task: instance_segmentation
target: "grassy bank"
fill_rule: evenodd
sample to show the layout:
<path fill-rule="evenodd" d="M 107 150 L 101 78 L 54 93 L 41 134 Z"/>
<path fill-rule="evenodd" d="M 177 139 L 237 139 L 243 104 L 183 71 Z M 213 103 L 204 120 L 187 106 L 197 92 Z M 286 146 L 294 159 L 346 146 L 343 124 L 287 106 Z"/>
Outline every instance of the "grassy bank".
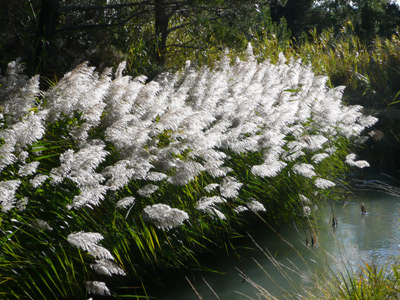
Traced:
<path fill-rule="evenodd" d="M 359 299 L 398 299 L 400 296 L 400 265 L 398 256 L 390 259 L 383 265 L 379 265 L 372 262 L 361 262 L 355 263 L 343 257 L 339 262 L 338 258 L 329 258 L 338 260 L 335 262 L 331 261 L 326 268 L 316 272 L 311 269 L 307 273 L 307 270 L 301 269 L 289 262 L 284 263 L 277 261 L 271 253 L 266 249 L 258 249 L 264 253 L 266 257 L 288 282 L 287 286 L 294 287 L 289 291 L 282 287 L 280 287 L 283 293 L 279 296 L 271 294 L 267 289 L 254 281 L 242 272 L 238 272 L 254 289 L 259 299 L 267 299 L 271 300 L 280 299 L 325 299 L 329 300 L 338 299 L 342 300 Z M 309 283 L 301 285 L 292 279 L 294 274 L 296 280 Z M 272 270 L 264 270 L 266 277 Z M 260 263 L 259 268 L 263 268 Z"/>
<path fill-rule="evenodd" d="M 312 291 L 308 291 L 306 295 L 307 299 L 398 299 L 400 296 L 400 265 L 397 258 L 383 266 L 379 266 L 372 264 L 365 263 L 358 271 L 352 271 L 348 269 L 342 273 L 337 274 L 332 272 L 318 281 L 315 287 Z"/>

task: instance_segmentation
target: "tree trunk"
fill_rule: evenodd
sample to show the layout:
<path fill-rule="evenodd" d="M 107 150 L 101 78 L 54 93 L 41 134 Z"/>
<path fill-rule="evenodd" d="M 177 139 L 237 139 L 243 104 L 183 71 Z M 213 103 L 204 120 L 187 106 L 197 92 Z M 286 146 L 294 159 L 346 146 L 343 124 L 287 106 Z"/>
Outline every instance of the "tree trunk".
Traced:
<path fill-rule="evenodd" d="M 167 13 L 167 5 L 164 0 L 155 0 L 155 32 L 156 38 L 155 57 L 157 62 L 162 66 L 164 65 L 167 39 L 168 35 L 168 31 L 169 17 Z"/>
<path fill-rule="evenodd" d="M 48 59 L 49 52 L 51 49 L 51 41 L 55 33 L 55 29 L 57 20 L 59 13 L 59 0 L 42 0 L 37 30 L 36 40 L 35 61 L 35 65 L 39 73 L 44 70 Z"/>

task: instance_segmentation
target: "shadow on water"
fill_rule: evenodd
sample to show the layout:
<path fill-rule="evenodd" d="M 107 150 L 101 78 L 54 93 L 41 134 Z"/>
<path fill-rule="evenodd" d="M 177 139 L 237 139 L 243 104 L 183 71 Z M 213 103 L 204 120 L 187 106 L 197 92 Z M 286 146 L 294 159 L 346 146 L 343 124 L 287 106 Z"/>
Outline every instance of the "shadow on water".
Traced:
<path fill-rule="evenodd" d="M 210 255 L 202 260 L 203 265 L 218 272 L 208 272 L 196 271 L 174 274 L 172 278 L 159 287 L 148 292 L 156 299 L 165 300 L 179 300 L 218 299 L 222 300 L 251 299 L 266 299 L 265 296 L 258 298 L 259 293 L 269 294 L 271 299 L 282 296 L 288 293 L 301 293 L 303 286 L 311 286 L 314 275 L 329 271 L 342 272 L 343 266 L 355 268 L 365 262 L 383 264 L 392 257 L 400 255 L 400 197 L 376 191 L 357 191 L 354 195 L 343 201 L 322 205 L 316 212 L 317 225 L 314 226 L 315 234 L 289 226 L 282 227 L 278 233 L 264 225 L 258 227 L 249 232 L 249 237 L 241 240 L 236 243 L 240 257 Z M 365 204 L 366 214 L 362 214 L 361 203 Z"/>

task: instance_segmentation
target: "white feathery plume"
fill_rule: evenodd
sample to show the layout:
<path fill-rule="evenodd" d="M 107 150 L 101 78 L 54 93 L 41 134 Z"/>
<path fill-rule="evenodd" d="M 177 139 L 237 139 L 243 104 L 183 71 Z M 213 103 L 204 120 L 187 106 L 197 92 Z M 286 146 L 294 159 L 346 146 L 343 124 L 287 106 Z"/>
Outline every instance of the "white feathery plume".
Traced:
<path fill-rule="evenodd" d="M 94 206 L 98 206 L 100 203 L 104 198 L 108 188 L 105 186 L 97 184 L 97 185 L 90 186 L 86 186 L 81 189 L 81 193 L 79 195 L 75 195 L 73 199 L 72 204 L 67 205 L 67 208 L 70 209 L 75 208 L 79 208 L 85 206 L 92 208 Z"/>
<path fill-rule="evenodd" d="M 81 94 L 81 97 L 77 104 L 76 110 L 82 113 L 81 119 L 86 121 L 86 124 L 96 125 L 100 122 L 103 111 L 106 105 L 103 101 L 109 88 L 111 80 L 108 76 L 103 75 L 99 77 L 97 74 L 93 74 L 93 81 L 87 89 L 85 93 Z"/>
<path fill-rule="evenodd" d="M 220 160 L 215 160 L 217 161 L 206 161 L 204 164 L 205 171 L 211 176 L 215 178 L 226 176 L 226 174 L 230 171 L 223 167 L 224 162 Z"/>
<path fill-rule="evenodd" d="M 362 108 L 360 105 L 356 105 L 352 106 L 342 107 L 341 111 L 340 118 L 339 117 L 340 122 L 346 125 L 354 124 L 361 116 L 362 118 L 362 113 L 360 112 Z"/>
<path fill-rule="evenodd" d="M 356 154 L 355 153 L 352 153 L 348 154 L 345 158 L 345 162 L 350 165 L 353 166 L 354 166 L 354 162 L 356 158 Z"/>
<path fill-rule="evenodd" d="M 329 155 L 333 155 L 337 150 L 338 149 L 334 146 L 330 147 L 329 147 L 325 149 L 325 152 L 329 154 Z"/>
<path fill-rule="evenodd" d="M 31 185 L 35 188 L 36 188 L 40 187 L 47 178 L 50 176 L 42 174 L 39 174 L 37 175 L 29 181 Z"/>
<path fill-rule="evenodd" d="M 254 175 L 262 177 L 273 177 L 277 176 L 282 169 L 286 167 L 287 164 L 281 161 L 275 160 L 277 161 L 273 161 L 267 162 L 261 165 L 258 165 L 252 166 L 251 171 Z"/>
<path fill-rule="evenodd" d="M 25 210 L 27 205 L 29 201 L 28 197 L 24 197 L 22 198 L 17 200 L 16 203 L 16 208 L 21 212 Z"/>
<path fill-rule="evenodd" d="M 279 160 L 282 153 L 286 152 L 285 151 L 282 147 L 278 146 L 271 146 L 267 151 L 263 153 L 263 157 L 266 164 L 273 163 Z"/>
<path fill-rule="evenodd" d="M 194 71 L 193 68 L 187 69 L 185 73 L 186 76 L 190 76 L 190 78 L 192 78 L 193 83 L 193 87 L 189 92 L 189 98 L 192 99 L 193 104 L 193 107 L 197 108 L 201 107 L 203 99 L 205 99 L 206 87 L 207 82 L 208 84 L 209 73 L 210 75 L 210 69 L 207 67 L 203 67 L 205 68 L 202 68 L 197 72 Z"/>
<path fill-rule="evenodd" d="M 112 260 L 114 259 L 110 252 L 105 248 L 96 244 L 104 238 L 100 233 L 92 232 L 78 232 L 67 235 L 67 239 L 70 244 L 87 252 L 93 256 L 100 259 L 107 259 Z"/>
<path fill-rule="evenodd" d="M 245 211 L 246 211 L 250 210 L 246 207 L 241 205 L 236 207 L 235 206 L 234 211 L 237 213 L 241 213 Z"/>
<path fill-rule="evenodd" d="M 107 105 L 103 102 L 102 102 L 94 104 L 92 107 L 89 108 L 83 113 L 81 118 L 84 120 L 85 120 L 91 124 L 95 125 L 101 120 L 102 114 L 103 113 L 106 106 Z"/>
<path fill-rule="evenodd" d="M 133 206 L 135 203 L 135 198 L 133 197 L 126 197 L 122 199 L 117 202 L 116 207 L 119 208 L 127 208 L 129 206 Z"/>
<path fill-rule="evenodd" d="M 77 171 L 76 169 L 83 169 L 93 171 L 100 163 L 104 161 L 105 157 L 110 153 L 104 150 L 105 144 L 100 140 L 96 140 L 92 142 L 91 140 L 92 144 L 87 144 L 77 152 L 74 155 L 72 170 Z"/>
<path fill-rule="evenodd" d="M 223 179 L 221 184 L 220 187 L 220 192 L 222 197 L 227 198 L 232 198 L 234 199 L 238 197 L 240 188 L 241 188 L 243 184 L 239 182 L 235 178 L 231 176 L 228 176 Z"/>
<path fill-rule="evenodd" d="M 378 120 L 378 119 L 372 116 L 362 116 L 356 121 L 364 128 L 368 128 L 375 124 Z"/>
<path fill-rule="evenodd" d="M 1 194 L 0 202 L 1 210 L 2 212 L 6 212 L 14 208 L 15 201 L 16 201 L 15 197 L 15 193 L 21 182 L 20 180 L 7 180 L 9 181 L 4 181 L 0 182 L 0 196 Z"/>
<path fill-rule="evenodd" d="M 18 160 L 22 163 L 25 163 L 26 160 L 29 156 L 29 152 L 25 151 L 21 151 L 18 156 Z"/>
<path fill-rule="evenodd" d="M 345 138 L 350 139 L 351 137 L 359 135 L 362 132 L 363 128 L 361 125 L 357 124 L 351 124 L 349 125 L 343 125 L 339 128 L 340 134 L 344 136 Z"/>
<path fill-rule="evenodd" d="M 18 159 L 17 158 L 13 153 L 13 152 L 15 149 L 14 145 L 16 144 L 14 143 L 7 143 L 6 141 L 6 143 L 0 146 L 0 172 L 6 167 L 9 165 L 10 165 L 16 161 Z"/>
<path fill-rule="evenodd" d="M 178 160 L 177 163 L 177 167 L 178 167 L 175 175 L 168 178 L 168 181 L 175 185 L 184 185 L 191 181 L 193 179 L 200 174 L 200 172 L 204 171 L 205 169 L 202 164 L 199 163 L 194 161 L 184 161 Z"/>
<path fill-rule="evenodd" d="M 71 137 L 80 144 L 84 143 L 87 139 L 89 136 L 89 131 L 93 126 L 94 125 L 88 122 L 85 122 L 79 126 L 75 126 L 75 127 L 71 129 L 70 134 Z"/>
<path fill-rule="evenodd" d="M 286 146 L 292 151 L 290 152 L 294 152 L 302 150 L 306 146 L 305 143 L 295 140 L 297 141 L 291 141 L 286 144 Z"/>
<path fill-rule="evenodd" d="M 101 121 L 104 127 L 108 127 L 113 123 L 117 121 L 125 115 L 129 113 L 136 98 L 142 87 L 144 86 L 142 82 L 136 80 L 130 81 L 131 78 L 127 76 L 117 78 L 112 81 L 106 94 L 104 100 L 106 106 L 103 111 L 107 112 Z"/>
<path fill-rule="evenodd" d="M 41 230 L 47 230 L 52 231 L 53 229 L 46 221 L 39 219 L 34 219 L 36 220 L 32 221 L 31 226 L 35 229 L 40 231 Z"/>
<path fill-rule="evenodd" d="M 310 150 L 312 151 L 316 151 L 322 149 L 323 145 L 328 141 L 328 139 L 322 135 L 306 135 L 301 138 L 301 143 L 302 141 L 305 145 L 305 148 Z"/>
<path fill-rule="evenodd" d="M 294 165 L 292 169 L 294 173 L 303 176 L 307 178 L 311 178 L 314 176 L 316 176 L 316 174 L 314 171 L 314 166 L 304 163 L 298 163 Z"/>
<path fill-rule="evenodd" d="M 99 259 L 101 260 L 96 260 L 96 264 L 92 264 L 90 265 L 93 270 L 97 273 L 101 275 L 113 276 L 113 274 L 125 276 L 126 274 L 124 270 L 118 266 L 115 262 L 109 260 L 103 259 Z"/>
<path fill-rule="evenodd" d="M 356 154 L 352 153 L 348 155 L 347 155 L 345 159 L 345 162 L 350 166 L 355 167 L 353 166 L 360 168 L 368 167 L 370 166 L 368 162 L 364 160 L 355 161 L 356 157 Z"/>
<path fill-rule="evenodd" d="M 312 203 L 307 197 L 301 194 L 299 194 L 299 198 L 301 202 L 301 203 L 309 205 Z"/>
<path fill-rule="evenodd" d="M 12 125 L 7 133 L 13 136 L 16 145 L 22 149 L 25 149 L 26 147 L 31 145 L 38 140 L 42 138 L 45 131 L 44 122 L 46 115 L 47 111 L 42 111 L 36 115 L 32 112 L 25 116 L 21 122 L 16 123 Z"/>
<path fill-rule="evenodd" d="M 223 203 L 227 201 L 218 196 L 214 196 L 212 197 L 203 197 L 198 200 L 195 205 L 198 210 L 205 212 L 209 214 L 215 214 L 218 218 L 222 219 L 226 219 L 225 215 L 224 215 L 216 208 L 215 204 L 219 203 Z"/>
<path fill-rule="evenodd" d="M 202 211 L 206 211 L 209 208 L 214 206 L 214 204 L 219 203 L 223 203 L 227 201 L 218 196 L 214 196 L 212 197 L 203 197 L 196 202 L 196 208 Z"/>
<path fill-rule="evenodd" d="M 96 244 L 104 238 L 100 233 L 86 232 L 76 232 L 78 233 L 69 234 L 67 238 L 68 242 L 75 246 L 84 250 L 88 250 L 86 249 L 92 244 Z"/>
<path fill-rule="evenodd" d="M 257 147 L 261 138 L 261 136 L 251 136 L 246 138 L 240 139 L 242 138 L 235 138 L 231 136 L 229 140 L 225 140 L 225 144 L 224 146 L 228 149 L 229 149 L 235 153 L 244 153 L 250 151 L 251 151 Z"/>
<path fill-rule="evenodd" d="M 185 135 L 191 136 L 195 136 L 200 133 L 203 129 L 208 128 L 209 125 L 216 120 L 216 118 L 210 114 L 209 114 L 202 112 L 191 112 L 189 111 L 190 114 L 185 118 L 185 117 L 182 118 L 182 122 L 180 124 L 180 129 L 185 132 Z"/>
<path fill-rule="evenodd" d="M 18 174 L 23 177 L 26 176 L 34 174 L 36 172 L 38 165 L 39 167 L 40 162 L 36 161 L 29 163 L 21 166 L 19 169 Z"/>
<path fill-rule="evenodd" d="M 88 91 L 92 90 L 99 77 L 94 72 L 94 67 L 88 67 L 87 62 L 85 62 L 78 66 L 70 72 L 66 73 L 56 86 L 49 89 L 44 95 L 44 96 L 47 101 L 48 108 L 51 110 L 50 119 L 51 122 L 58 120 L 63 115 L 69 117 L 73 115 L 74 111 L 78 111 L 82 112 L 89 107 L 92 99 L 87 93 Z"/>
<path fill-rule="evenodd" d="M 15 78 L 17 82 L 13 84 L 10 82 L 1 82 L 4 80 L 0 80 L 0 95 L 2 99 L 2 103 L 4 114 L 6 118 L 8 124 L 16 123 L 29 113 L 30 109 L 36 106 L 36 98 L 40 95 L 39 82 L 39 75 L 37 75 L 28 80 L 20 75 L 14 74 L 22 80 Z"/>
<path fill-rule="evenodd" d="M 304 206 L 303 208 L 303 212 L 304 216 L 309 216 L 311 213 L 311 208 L 308 206 Z"/>
<path fill-rule="evenodd" d="M 159 187 L 156 185 L 152 184 L 148 184 L 144 186 L 137 191 L 138 194 L 144 197 L 150 197 L 154 192 L 158 190 Z"/>
<path fill-rule="evenodd" d="M 129 168 L 133 169 L 134 173 L 132 178 L 135 179 L 145 179 L 147 174 L 153 167 L 152 163 L 150 163 L 150 161 L 155 159 L 155 157 L 144 150 L 140 150 L 133 152 L 130 158 L 129 156 Z"/>
<path fill-rule="evenodd" d="M 160 114 L 160 110 L 156 107 L 163 104 L 165 103 L 158 103 L 158 95 L 163 87 L 160 83 L 153 81 L 145 85 L 140 91 L 138 95 L 135 100 L 134 105 L 131 110 L 134 114 L 139 116 L 142 121 L 147 120 L 153 120 L 156 116 Z M 157 106 L 156 105 L 157 102 Z"/>
<path fill-rule="evenodd" d="M 294 161 L 298 158 L 305 155 L 306 154 L 302 151 L 298 151 L 292 152 L 293 151 L 289 151 L 285 153 L 284 153 L 282 157 L 285 160 L 290 162 Z"/>
<path fill-rule="evenodd" d="M 146 180 L 153 181 L 161 181 L 167 178 L 167 175 L 163 173 L 157 172 L 148 172 L 146 176 Z"/>
<path fill-rule="evenodd" d="M 226 217 L 222 212 L 215 208 L 210 208 L 208 211 L 208 213 L 212 214 L 213 219 L 214 218 L 217 217 L 217 219 L 225 220 L 226 218 Z"/>
<path fill-rule="evenodd" d="M 128 183 L 135 173 L 133 169 L 129 167 L 130 163 L 128 160 L 121 160 L 114 164 L 115 165 L 108 166 L 103 169 L 102 174 L 107 180 L 105 184 L 109 189 L 113 191 L 117 190 L 121 188 Z"/>
<path fill-rule="evenodd" d="M 314 184 L 317 188 L 324 189 L 325 189 L 336 186 L 335 185 L 335 183 L 331 181 L 325 179 L 319 178 L 317 178 L 314 183 Z"/>
<path fill-rule="evenodd" d="M 52 178 L 51 183 L 53 184 L 57 184 L 61 183 L 71 170 L 74 157 L 74 151 L 71 149 L 69 149 L 60 155 L 59 159 L 61 163 L 60 167 L 54 168 L 50 171 L 50 177 Z"/>
<path fill-rule="evenodd" d="M 92 145 L 88 144 L 78 151 L 74 153 L 71 149 L 68 150 L 60 156 L 61 166 L 57 168 L 53 168 L 49 174 L 53 178 L 52 183 L 56 184 L 62 182 L 64 178 L 68 178 L 74 182 L 79 188 L 86 188 L 89 186 L 98 186 L 104 179 L 103 175 L 95 172 L 95 168 L 103 161 L 108 154 L 108 152 L 104 150 L 105 145 L 102 142 L 92 141 Z"/>
<path fill-rule="evenodd" d="M 181 210 L 175 208 L 171 208 L 171 207 L 165 204 L 157 204 L 146 206 L 143 211 L 143 217 L 151 222 L 159 228 L 163 230 L 169 230 L 176 227 L 182 226 L 184 221 L 189 220 L 189 215 L 185 212 Z"/>
<path fill-rule="evenodd" d="M 319 153 L 312 156 L 312 161 L 317 164 L 324 160 L 326 158 L 330 156 L 328 153 Z"/>
<path fill-rule="evenodd" d="M 248 208 L 252 211 L 255 212 L 266 211 L 265 207 L 258 201 L 253 199 L 251 201 L 247 203 Z"/>
<path fill-rule="evenodd" d="M 359 168 L 369 167 L 370 165 L 367 161 L 363 160 L 358 160 L 360 161 L 356 161 L 355 160 L 354 165 Z"/>
<path fill-rule="evenodd" d="M 205 191 L 210 193 L 210 192 L 214 191 L 218 186 L 219 188 L 219 184 L 215 183 L 211 183 L 213 184 L 209 184 L 206 186 L 204 188 Z"/>
<path fill-rule="evenodd" d="M 89 294 L 99 295 L 104 296 L 110 296 L 111 294 L 110 290 L 108 288 L 105 283 L 106 282 L 94 281 L 86 281 L 85 284 L 86 289 Z"/>

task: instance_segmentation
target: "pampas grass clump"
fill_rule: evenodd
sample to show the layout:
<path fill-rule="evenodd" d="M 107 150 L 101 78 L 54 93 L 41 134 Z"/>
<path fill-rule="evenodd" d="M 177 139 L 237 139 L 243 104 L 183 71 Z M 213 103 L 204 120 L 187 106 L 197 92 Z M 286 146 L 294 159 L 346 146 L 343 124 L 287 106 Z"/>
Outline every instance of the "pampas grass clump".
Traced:
<path fill-rule="evenodd" d="M 207 67 L 197 69 L 189 63 L 182 72 L 161 74 L 156 80 L 147 83 L 144 76 L 133 78 L 123 75 L 124 64 L 113 74 L 109 68 L 100 74 L 86 63 L 81 64 L 46 91 L 39 90 L 39 77 L 27 78 L 21 73 L 21 65 L 17 62 L 10 63 L 5 75 L 0 77 L 0 168 L 1 172 L 0 195 L 2 241 L 0 251 L 0 282 L 3 299 L 22 298 L 47 299 L 84 298 L 90 294 L 117 295 L 122 274 L 139 281 L 156 272 L 157 268 L 182 268 L 188 260 L 195 260 L 195 254 L 228 240 L 250 214 L 259 213 L 276 223 L 292 219 L 301 220 L 312 205 L 304 206 L 304 198 L 311 202 L 332 192 L 331 188 L 338 184 L 349 166 L 366 166 L 349 155 L 352 143 L 377 119 L 363 116 L 360 106 L 346 106 L 341 102 L 343 87 L 327 88 L 327 77 L 314 75 L 310 68 L 299 61 L 286 62 L 282 54 L 275 65 L 268 60 L 258 63 L 249 46 L 246 60 L 231 62 L 226 58 L 221 60 L 213 70 Z M 38 218 L 49 226 L 41 229 L 33 226 Z"/>

